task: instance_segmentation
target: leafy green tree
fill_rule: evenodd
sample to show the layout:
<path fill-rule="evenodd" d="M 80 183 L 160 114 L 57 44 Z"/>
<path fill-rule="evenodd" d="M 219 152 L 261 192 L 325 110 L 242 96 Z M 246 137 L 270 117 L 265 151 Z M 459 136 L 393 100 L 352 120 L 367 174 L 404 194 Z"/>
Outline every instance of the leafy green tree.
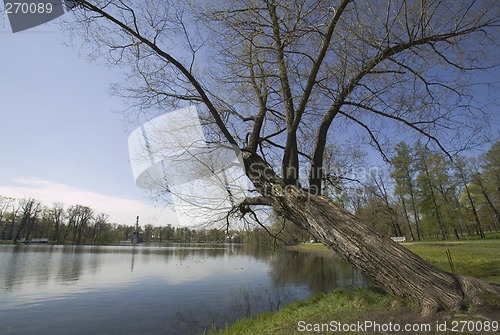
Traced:
<path fill-rule="evenodd" d="M 371 173 L 363 188 L 358 191 L 357 196 L 356 215 L 366 224 L 373 227 L 377 231 L 385 236 L 413 238 L 412 228 L 408 225 L 404 212 L 400 203 L 390 195 L 388 186 L 390 182 L 389 175 L 380 169 Z"/>
<path fill-rule="evenodd" d="M 497 229 L 500 229 L 500 141 L 495 142 L 484 156 L 481 163 L 482 171 L 477 173 L 473 176 L 473 183 L 477 185 L 486 203 L 494 217 Z"/>
<path fill-rule="evenodd" d="M 420 214 L 417 205 L 416 193 L 414 175 L 416 171 L 415 157 L 410 147 L 404 142 L 400 142 L 395 147 L 395 155 L 392 157 L 391 162 L 393 169 L 390 174 L 390 175 L 395 181 L 394 193 L 398 198 L 402 206 L 405 218 L 409 228 L 412 239 L 415 239 L 411 226 L 414 224 L 418 241 L 423 239 L 423 233 L 420 220 Z"/>
<path fill-rule="evenodd" d="M 446 240 L 448 235 L 443 216 L 443 199 L 440 199 L 437 191 L 438 185 L 438 179 L 444 179 L 443 172 L 444 172 L 441 168 L 442 156 L 433 153 L 426 147 L 419 145 L 417 147 L 418 163 L 420 167 L 419 174 L 416 179 L 418 188 L 419 205 L 422 216 L 423 225 L 430 228 L 429 230 L 436 230 L 433 228 L 437 227 L 441 239 Z"/>
<path fill-rule="evenodd" d="M 477 204 L 475 202 L 469 184 L 471 180 L 472 171 L 466 159 L 460 158 L 456 160 L 454 165 L 456 174 L 463 187 L 463 193 L 467 201 L 467 204 L 465 208 L 470 208 L 470 211 L 475 224 L 476 230 L 478 234 L 481 238 L 485 238 L 484 232 L 478 212 Z"/>
<path fill-rule="evenodd" d="M 62 241 L 65 242 L 67 238 L 70 231 L 72 232 L 72 238 L 74 243 L 79 244 L 86 241 L 91 239 L 91 237 L 86 235 L 88 232 L 89 225 L 94 217 L 94 212 L 90 207 L 81 205 L 74 205 L 69 207 L 67 211 L 67 216 L 68 224 L 66 228 L 64 236 Z"/>
<path fill-rule="evenodd" d="M 361 197 L 362 199 L 355 213 L 364 223 L 368 225 L 381 234 L 388 236 L 395 236 L 398 232 L 391 223 L 392 219 L 390 213 L 388 213 L 386 205 L 381 197 L 377 196 L 375 188 L 371 186 L 367 186 L 364 191 Z"/>
<path fill-rule="evenodd" d="M 154 237 L 154 227 L 150 224 L 146 224 L 144 227 L 144 240 L 145 242 L 149 242 L 153 241 Z"/>
<path fill-rule="evenodd" d="M 169 224 L 161 231 L 162 235 L 162 236 L 165 240 L 170 241 L 174 239 L 175 229 L 171 224 Z"/>
<path fill-rule="evenodd" d="M 108 227 L 107 226 L 109 218 L 109 214 L 101 213 L 94 216 L 93 219 L 92 236 L 91 240 L 93 244 L 101 244 L 105 242 L 105 232 Z"/>

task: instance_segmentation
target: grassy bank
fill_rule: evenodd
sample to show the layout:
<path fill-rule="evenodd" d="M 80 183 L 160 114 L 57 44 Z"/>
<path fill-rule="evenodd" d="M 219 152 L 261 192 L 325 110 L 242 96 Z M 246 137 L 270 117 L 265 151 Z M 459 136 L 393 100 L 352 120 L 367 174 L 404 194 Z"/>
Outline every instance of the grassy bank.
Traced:
<path fill-rule="evenodd" d="M 485 240 L 481 241 L 453 242 L 444 243 L 442 242 L 425 243 L 427 242 L 413 243 L 408 243 L 407 248 L 419 255 L 436 266 L 446 271 L 458 274 L 471 276 L 479 278 L 488 282 L 500 284 L 500 240 Z M 446 254 L 448 249 L 451 255 L 452 265 L 448 260 Z"/>
<path fill-rule="evenodd" d="M 452 321 L 478 321 L 483 322 L 485 318 L 500 322 L 500 307 L 481 311 L 471 310 L 452 315 L 444 312 L 425 318 L 419 315 L 417 306 L 405 300 L 378 290 L 360 288 L 352 290 L 336 290 L 327 294 L 319 294 L 307 300 L 295 302 L 278 311 L 271 313 L 264 313 L 254 318 L 244 319 L 221 331 L 215 331 L 210 334 L 228 335 L 245 334 L 271 334 L 275 335 L 296 334 L 355 334 L 360 332 L 342 331 L 340 324 L 351 324 L 360 322 L 371 321 L 374 326 L 391 323 L 405 327 L 406 325 L 428 327 L 425 331 L 420 327 L 420 331 L 396 332 L 400 334 L 455 334 L 456 332 L 445 332 L 436 330 L 437 324 L 442 324 L 446 321 L 449 328 Z M 487 240 L 485 241 L 450 242 L 430 242 L 406 243 L 405 246 L 438 267 L 451 272 L 451 268 L 446 252 L 450 251 L 455 273 L 474 276 L 489 282 L 500 284 L 500 240 Z M 328 250 L 321 244 L 303 244 L 296 247 L 301 250 L 312 252 L 323 252 Z M 364 329 L 368 333 L 380 333 L 373 329 Z M 481 332 L 471 332 L 477 335 Z M 394 333 L 387 331 L 383 333 Z"/>
<path fill-rule="evenodd" d="M 238 334 L 267 334 L 271 335 L 290 334 L 294 334 L 299 332 L 300 322 L 303 321 L 309 324 L 329 322 L 336 319 L 340 322 L 355 322 L 364 318 L 365 315 L 375 313 L 379 315 L 381 311 L 391 310 L 401 312 L 411 309 L 404 301 L 398 298 L 375 291 L 366 289 L 360 289 L 342 290 L 336 290 L 328 294 L 318 294 L 307 300 L 297 301 L 289 305 L 278 311 L 271 313 L 263 313 L 256 317 L 242 320 L 234 324 L 224 331 L 211 333 L 215 334 L 233 335 Z"/>

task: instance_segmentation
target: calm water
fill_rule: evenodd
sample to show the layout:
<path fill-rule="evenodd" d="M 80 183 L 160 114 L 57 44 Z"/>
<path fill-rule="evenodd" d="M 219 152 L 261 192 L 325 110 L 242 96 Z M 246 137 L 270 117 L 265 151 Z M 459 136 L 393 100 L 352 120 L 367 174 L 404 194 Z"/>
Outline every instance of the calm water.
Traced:
<path fill-rule="evenodd" d="M 335 287 L 356 286 L 363 285 L 363 279 L 345 263 L 333 257 L 292 251 L 271 253 L 255 247 L 228 245 L 212 246 L 186 245 L 156 246 L 60 246 L 38 245 L 0 245 L 0 334 L 118 334 L 201 334 L 213 324 L 219 327 L 245 316 L 254 315 L 266 310 L 275 310 L 296 299 L 305 298 L 318 291 L 327 291 Z"/>

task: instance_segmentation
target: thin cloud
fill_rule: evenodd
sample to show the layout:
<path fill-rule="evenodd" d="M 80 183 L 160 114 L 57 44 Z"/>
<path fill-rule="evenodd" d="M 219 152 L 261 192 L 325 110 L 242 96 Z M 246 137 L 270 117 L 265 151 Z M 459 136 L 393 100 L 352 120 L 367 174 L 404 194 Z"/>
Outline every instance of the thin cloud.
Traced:
<path fill-rule="evenodd" d="M 73 186 L 54 182 L 35 177 L 29 177 L 27 178 L 15 178 L 14 181 L 17 185 L 13 186 L 0 186 L 0 195 L 19 199 L 32 197 L 39 200 L 45 205 L 50 206 L 55 202 L 60 202 L 64 204 L 66 208 L 76 204 L 88 206 L 98 213 L 107 213 L 110 217 L 109 222 L 123 224 L 135 224 L 135 218 L 139 215 L 141 219 L 141 225 L 150 224 L 157 226 L 170 224 L 177 225 L 176 213 L 168 209 L 156 208 L 146 203 L 140 201 L 110 196 L 79 188 Z"/>

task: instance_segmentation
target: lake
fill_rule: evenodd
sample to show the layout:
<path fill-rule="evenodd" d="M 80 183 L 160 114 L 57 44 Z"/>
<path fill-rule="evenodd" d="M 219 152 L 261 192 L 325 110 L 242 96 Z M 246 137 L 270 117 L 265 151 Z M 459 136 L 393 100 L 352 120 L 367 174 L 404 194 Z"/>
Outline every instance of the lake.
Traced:
<path fill-rule="evenodd" d="M 363 277 L 347 264 L 334 256 L 295 251 L 272 252 L 263 246 L 230 244 L 224 245 L 178 244 L 163 245 L 83 246 L 33 245 L 0 245 L 0 334 L 107 334 L 112 335 L 139 334 L 201 334 L 213 325 L 221 327 L 243 317 L 278 309 L 295 300 L 306 298 L 317 292 L 324 292 L 337 287 L 348 287 L 364 285 Z"/>

